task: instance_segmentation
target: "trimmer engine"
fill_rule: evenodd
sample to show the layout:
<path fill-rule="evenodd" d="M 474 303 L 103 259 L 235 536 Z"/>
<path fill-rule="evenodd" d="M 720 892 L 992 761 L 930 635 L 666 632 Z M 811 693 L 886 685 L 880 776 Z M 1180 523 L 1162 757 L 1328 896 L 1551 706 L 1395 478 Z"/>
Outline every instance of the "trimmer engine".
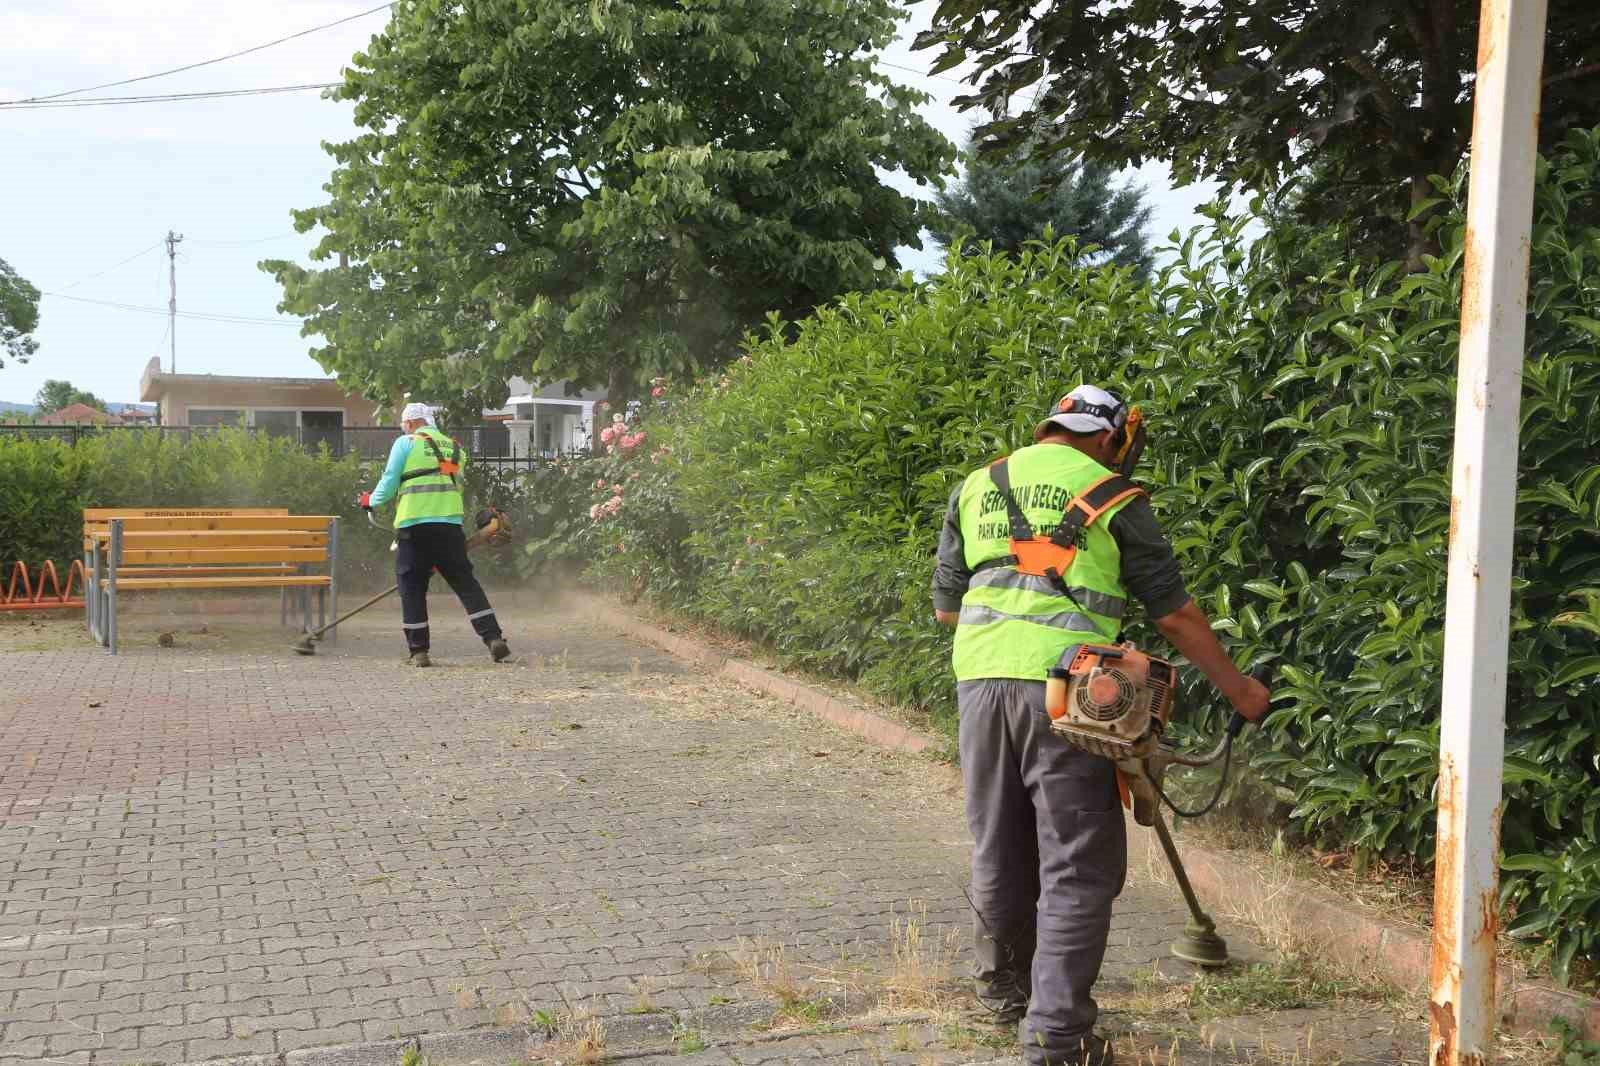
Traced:
<path fill-rule="evenodd" d="M 1052 719 L 1052 727 L 1076 746 L 1114 760 L 1142 759 L 1156 751 L 1173 707 L 1175 671 L 1169 662 L 1144 654 L 1129 644 L 1118 645 L 1081 645 L 1067 669 L 1052 670 L 1046 688 L 1046 707 Z"/>

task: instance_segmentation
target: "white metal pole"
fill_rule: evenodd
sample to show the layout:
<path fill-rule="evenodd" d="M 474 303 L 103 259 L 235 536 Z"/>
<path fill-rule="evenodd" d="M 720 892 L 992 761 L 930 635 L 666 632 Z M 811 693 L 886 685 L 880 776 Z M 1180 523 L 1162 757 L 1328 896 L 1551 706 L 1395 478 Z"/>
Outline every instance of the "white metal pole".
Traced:
<path fill-rule="evenodd" d="M 1481 1066 L 1492 1058 L 1496 998 L 1495 979 L 1498 874 L 1511 572 L 1534 171 L 1547 0 L 1482 0 L 1461 320 L 1443 675 L 1437 850 L 1430 1006 L 1430 1062 L 1438 1066 Z"/>

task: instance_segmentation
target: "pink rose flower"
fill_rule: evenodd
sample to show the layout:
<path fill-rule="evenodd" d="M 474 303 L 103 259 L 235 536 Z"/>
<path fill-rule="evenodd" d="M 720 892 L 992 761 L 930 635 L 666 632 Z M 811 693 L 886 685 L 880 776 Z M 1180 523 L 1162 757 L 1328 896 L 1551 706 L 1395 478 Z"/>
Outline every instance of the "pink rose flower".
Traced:
<path fill-rule="evenodd" d="M 652 398 L 659 398 L 664 395 L 666 390 L 664 386 L 656 386 L 651 391 Z"/>

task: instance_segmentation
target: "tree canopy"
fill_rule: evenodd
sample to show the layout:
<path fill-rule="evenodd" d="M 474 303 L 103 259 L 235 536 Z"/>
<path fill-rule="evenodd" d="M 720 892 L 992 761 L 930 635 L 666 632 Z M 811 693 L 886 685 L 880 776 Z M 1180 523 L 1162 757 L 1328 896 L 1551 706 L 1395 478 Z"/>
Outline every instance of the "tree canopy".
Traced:
<path fill-rule="evenodd" d="M 1133 267 L 1141 277 L 1149 273 L 1153 260 L 1144 232 L 1153 208 L 1143 203 L 1143 190 L 1134 185 L 1115 186 L 1112 168 L 1102 163 L 1083 163 L 1063 154 L 1035 162 L 1025 146 L 996 162 L 971 155 L 963 180 L 934 195 L 941 215 L 927 228 L 938 243 L 948 247 L 968 233 L 978 242 L 989 242 L 994 250 L 1017 255 L 1028 241 L 1041 239 L 1048 225 L 1055 236 L 1073 236 L 1082 243 L 1098 245 L 1112 262 Z"/>
<path fill-rule="evenodd" d="M 18 362 L 25 362 L 37 349 L 37 340 L 30 335 L 37 327 L 39 319 L 38 311 L 39 291 L 21 276 L 4 260 L 0 258 L 0 355 L 7 356 Z M 5 366 L 5 359 L 0 357 L 0 367 Z"/>
<path fill-rule="evenodd" d="M 42 415 L 57 411 L 76 403 L 81 403 L 101 411 L 106 411 L 105 403 L 91 392 L 79 389 L 67 381 L 50 379 L 43 382 L 34 399 L 37 414 Z"/>
<path fill-rule="evenodd" d="M 480 0 L 464 6 L 439 0 L 399 0 L 388 26 L 352 63 L 334 97 L 355 102 L 359 136 L 327 148 L 337 162 L 324 205 L 294 213 L 298 229 L 326 228 L 313 258 L 348 264 L 315 270 L 280 261 L 263 263 L 285 289 L 281 309 L 307 317 L 305 332 L 326 340 L 310 354 L 343 381 L 382 401 L 404 390 L 463 407 L 502 401 L 509 376 L 607 387 L 615 404 L 650 375 L 684 372 L 735 356 L 738 338 L 771 310 L 791 320 L 844 292 L 878 287 L 894 279 L 897 246 L 915 246 L 929 207 L 885 184 L 883 174 L 899 171 L 921 184 L 937 180 L 953 165 L 955 147 L 915 113 L 925 97 L 875 72 L 871 53 L 891 41 L 901 12 L 892 0 L 705 0 L 669 5 L 640 0 Z"/>
<path fill-rule="evenodd" d="M 1309 221 L 1347 218 L 1364 230 L 1377 255 L 1404 250 L 1415 268 L 1435 239 L 1413 212 L 1436 196 L 1428 177 L 1453 172 L 1469 147 L 1479 11 L 1479 0 L 1305 0 L 1292 4 L 1265 4 L 1250 0 L 1125 0 L 1092 4 L 1076 0 L 939 0 L 930 29 L 918 37 L 918 46 L 939 49 L 935 73 L 972 60 L 975 90 L 957 103 L 1005 117 L 1007 101 L 1028 86 L 1043 82 L 1024 110 L 981 127 L 987 151 L 1005 151 L 1044 132 L 1036 151 L 1046 156 L 1066 149 L 1117 167 L 1167 159 L 1180 182 L 1204 178 L 1267 192 L 1293 174 L 1303 174 L 1309 186 L 1297 201 Z M 1540 146 L 1549 149 L 1573 129 L 1600 124 L 1600 5 L 1590 0 L 1550 0 L 1540 123 Z"/>

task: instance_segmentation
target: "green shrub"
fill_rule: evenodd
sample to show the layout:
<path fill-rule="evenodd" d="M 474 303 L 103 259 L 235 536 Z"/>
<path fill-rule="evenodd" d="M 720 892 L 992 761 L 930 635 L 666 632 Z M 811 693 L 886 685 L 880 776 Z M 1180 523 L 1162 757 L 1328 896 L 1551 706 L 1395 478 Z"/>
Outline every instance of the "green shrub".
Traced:
<path fill-rule="evenodd" d="M 948 637 L 929 618 L 931 555 L 948 493 L 969 469 L 1025 442 L 1039 411 L 1077 381 L 1097 380 L 1148 408 L 1153 436 L 1142 471 L 1195 594 L 1241 665 L 1278 664 L 1277 709 L 1250 747 L 1252 770 L 1293 797 L 1292 819 L 1305 833 L 1368 851 L 1432 857 L 1456 355 L 1464 227 L 1461 178 L 1440 185 L 1441 255 L 1422 274 L 1342 262 L 1340 234 L 1273 233 L 1247 244 L 1252 218 L 1225 219 L 1181 243 L 1175 263 L 1148 289 L 1115 270 L 1087 267 L 1069 242 L 1029 248 L 1021 257 L 957 257 L 929 284 L 850 298 L 785 332 L 777 323 L 728 371 L 648 429 L 673 447 L 655 502 L 632 516 L 642 527 L 656 511 L 671 523 L 638 541 L 631 586 L 773 647 L 789 663 L 851 678 L 949 720 Z M 1600 233 L 1585 225 L 1600 193 L 1600 132 L 1578 134 L 1539 168 L 1523 409 L 1509 679 L 1503 844 L 1512 933 L 1542 939 L 1561 978 L 1576 955 L 1600 955 L 1600 653 L 1600 358 Z M 1185 678 L 1188 728 L 1214 731 L 1223 708 L 1197 676 Z"/>

